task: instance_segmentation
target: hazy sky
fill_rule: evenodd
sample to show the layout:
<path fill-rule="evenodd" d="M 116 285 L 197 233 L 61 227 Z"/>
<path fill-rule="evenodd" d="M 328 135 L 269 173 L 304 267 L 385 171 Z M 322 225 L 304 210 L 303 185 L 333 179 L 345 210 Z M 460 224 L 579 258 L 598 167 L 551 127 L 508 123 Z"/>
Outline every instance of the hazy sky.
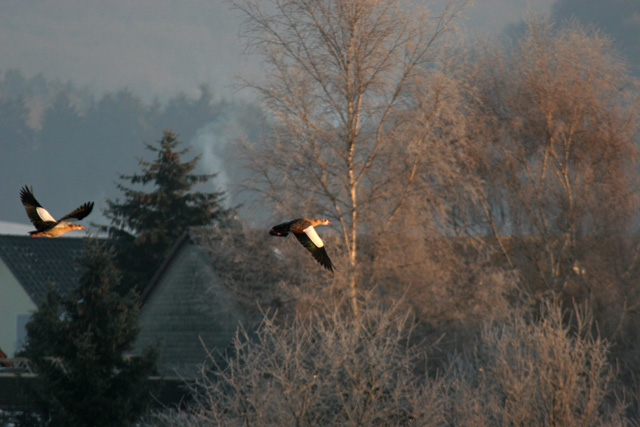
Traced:
<path fill-rule="evenodd" d="M 171 96 L 181 91 L 197 97 L 199 84 L 208 82 L 216 94 L 227 96 L 251 96 L 236 93 L 234 75 L 256 69 L 256 60 L 242 54 L 242 45 L 238 38 L 240 18 L 237 11 L 231 9 L 227 1 L 217 0 L 0 0 L 0 72 L 10 68 L 19 68 L 29 77 L 41 72 L 48 79 L 70 80 L 78 86 L 88 86 L 99 93 L 106 90 L 115 90 L 126 86 L 146 98 Z M 474 29 L 498 32 L 507 24 L 517 22 L 527 10 L 546 13 L 554 0 L 477 0 L 466 11 L 465 24 Z"/>
<path fill-rule="evenodd" d="M 198 85 L 208 83 L 215 95 L 247 99 L 253 96 L 251 92 L 237 92 L 236 74 L 259 76 L 258 59 L 242 54 L 243 47 L 238 35 L 241 16 L 222 0 L 0 0 L 0 72 L 17 67 L 29 78 L 41 72 L 48 80 L 70 81 L 78 87 L 88 86 L 97 96 L 126 87 L 149 102 L 156 96 L 164 100 L 181 92 L 194 97 L 199 96 Z M 554 0 L 476 0 L 465 12 L 465 17 L 460 23 L 472 31 L 498 33 L 507 25 L 516 23 L 529 11 L 547 14 Z M 205 132 L 195 141 L 185 141 L 203 150 L 203 162 L 211 166 L 211 172 L 220 172 L 219 181 L 224 185 L 225 171 L 218 157 L 210 150 L 217 144 L 210 140 L 216 135 L 226 135 L 219 128 L 215 133 Z M 64 214 L 74 206 L 56 206 L 57 198 L 43 194 L 42 185 L 32 179 L 32 173 L 21 164 L 15 172 L 19 182 L 35 185 L 42 202 L 54 216 Z M 26 221 L 22 207 L 16 202 L 18 188 L 10 188 L 7 193 L 16 195 L 11 205 L 0 206 L 0 221 Z M 105 196 L 116 187 L 110 182 L 90 199 L 96 201 L 96 208 L 91 220 L 99 222 Z M 418 4 L 423 0 L 408 0 Z"/>
<path fill-rule="evenodd" d="M 226 87 L 225 91 L 229 94 L 235 71 L 242 69 L 247 60 L 239 52 L 237 13 L 231 11 L 226 3 L 216 0 L 0 0 L 2 11 L 0 15 L 0 67 L 4 70 L 10 67 L 20 68 L 27 76 L 42 72 L 46 77 L 72 81 L 79 86 L 87 85 L 100 91 L 117 89 L 125 86 L 145 96 L 174 94 L 181 91 L 197 97 L 197 86 L 203 82 L 211 83 L 212 88 Z"/>

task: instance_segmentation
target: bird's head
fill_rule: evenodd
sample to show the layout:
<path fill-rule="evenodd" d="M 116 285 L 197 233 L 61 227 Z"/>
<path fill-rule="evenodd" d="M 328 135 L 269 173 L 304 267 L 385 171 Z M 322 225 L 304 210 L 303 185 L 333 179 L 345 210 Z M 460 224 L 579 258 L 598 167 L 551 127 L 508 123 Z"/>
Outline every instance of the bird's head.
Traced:
<path fill-rule="evenodd" d="M 314 225 L 331 225 L 332 223 L 327 219 L 316 219 Z"/>
<path fill-rule="evenodd" d="M 79 224 L 71 224 L 70 227 L 71 230 L 85 230 L 85 227 Z"/>

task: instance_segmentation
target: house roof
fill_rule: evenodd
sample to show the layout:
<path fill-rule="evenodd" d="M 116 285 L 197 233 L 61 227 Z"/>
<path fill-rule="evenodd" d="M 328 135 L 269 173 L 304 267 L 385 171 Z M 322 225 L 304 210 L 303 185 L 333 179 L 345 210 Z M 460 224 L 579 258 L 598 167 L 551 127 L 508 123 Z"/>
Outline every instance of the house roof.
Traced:
<path fill-rule="evenodd" d="M 144 305 L 151 294 L 155 289 L 158 282 L 165 272 L 172 261 L 176 254 L 185 242 L 192 242 L 191 236 L 188 230 L 181 235 L 167 253 L 161 265 L 156 271 L 149 282 L 142 291 L 140 298 L 141 305 Z"/>
<path fill-rule="evenodd" d="M 301 287 L 307 277 L 306 270 L 297 268 L 299 262 L 318 268 L 315 261 L 299 250 L 298 242 L 273 239 L 266 230 L 251 229 L 242 224 L 204 226 L 187 229 L 168 252 L 162 264 L 143 292 L 140 322 L 142 328 L 136 344 L 136 352 L 148 345 L 159 343 L 158 371 L 166 376 L 179 375 L 189 379 L 200 374 L 198 370 L 208 354 L 214 356 L 224 353 L 232 343 L 239 324 L 250 333 L 261 323 L 266 313 L 278 314 L 278 319 L 285 320 L 294 314 L 302 301 L 310 294 L 308 286 Z M 277 243 L 291 243 L 282 245 L 284 252 L 274 250 Z M 287 246 L 292 250 L 290 255 Z"/>
<path fill-rule="evenodd" d="M 4 262 L 22 286 L 33 302 L 37 305 L 47 297 L 47 283 L 52 283 L 60 293 L 64 295 L 76 288 L 78 284 L 79 274 L 77 270 L 77 261 L 86 246 L 86 240 L 75 238 L 33 238 L 29 236 L 5 235 L 0 235 L 0 257 Z"/>
<path fill-rule="evenodd" d="M 142 293 L 141 302 L 144 306 L 155 291 L 157 285 L 184 245 L 196 245 L 205 251 L 222 284 L 233 292 L 240 304 L 249 312 L 258 312 L 262 309 L 272 306 L 279 306 L 283 296 L 279 284 L 283 282 L 294 282 L 289 265 L 281 261 L 268 243 L 272 241 L 267 233 L 259 233 L 239 226 L 233 227 L 209 226 L 207 227 L 192 227 L 186 230 L 167 253 L 164 261 Z"/>

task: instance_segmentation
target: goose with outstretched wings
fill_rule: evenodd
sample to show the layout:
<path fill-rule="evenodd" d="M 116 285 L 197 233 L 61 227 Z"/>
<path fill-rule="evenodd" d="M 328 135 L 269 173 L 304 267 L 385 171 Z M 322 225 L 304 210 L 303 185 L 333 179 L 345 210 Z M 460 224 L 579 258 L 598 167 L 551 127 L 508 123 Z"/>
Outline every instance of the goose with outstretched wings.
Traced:
<path fill-rule="evenodd" d="M 291 232 L 298 240 L 312 255 L 321 265 L 333 273 L 335 268 L 330 259 L 327 253 L 322 240 L 316 232 L 314 227 L 320 225 L 331 225 L 330 221 L 326 219 L 312 219 L 300 218 L 274 226 L 269 232 L 269 235 L 285 237 Z"/>
<path fill-rule="evenodd" d="M 20 198 L 22 203 L 31 222 L 35 226 L 36 230 L 28 232 L 33 237 L 43 236 L 48 237 L 57 237 L 71 230 L 84 230 L 85 228 L 81 225 L 66 221 L 69 219 L 74 219 L 81 220 L 90 214 L 94 205 L 93 201 L 85 203 L 68 214 L 56 221 L 47 210 L 43 208 L 35 198 L 32 190 L 25 186 L 20 190 Z"/>

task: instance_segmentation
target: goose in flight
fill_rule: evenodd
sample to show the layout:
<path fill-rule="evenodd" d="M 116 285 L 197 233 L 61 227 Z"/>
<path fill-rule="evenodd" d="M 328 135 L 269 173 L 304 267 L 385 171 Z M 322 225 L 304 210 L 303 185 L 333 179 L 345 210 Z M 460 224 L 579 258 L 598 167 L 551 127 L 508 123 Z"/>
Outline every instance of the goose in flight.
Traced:
<path fill-rule="evenodd" d="M 63 217 L 56 221 L 47 210 L 43 208 L 35 198 L 31 190 L 26 186 L 20 190 L 20 198 L 23 205 L 30 220 L 37 229 L 28 233 L 33 237 L 41 236 L 52 237 L 57 237 L 69 231 L 73 230 L 86 229 L 81 225 L 72 223 L 65 220 L 72 218 L 80 220 L 90 214 L 94 206 L 94 202 L 87 202 Z"/>
<path fill-rule="evenodd" d="M 333 273 L 334 267 L 324 247 L 324 243 L 316 232 L 314 227 L 320 225 L 329 225 L 332 223 L 326 219 L 312 219 L 300 218 L 274 226 L 269 232 L 270 235 L 285 237 L 291 232 L 298 240 L 312 255 L 321 265 Z"/>

